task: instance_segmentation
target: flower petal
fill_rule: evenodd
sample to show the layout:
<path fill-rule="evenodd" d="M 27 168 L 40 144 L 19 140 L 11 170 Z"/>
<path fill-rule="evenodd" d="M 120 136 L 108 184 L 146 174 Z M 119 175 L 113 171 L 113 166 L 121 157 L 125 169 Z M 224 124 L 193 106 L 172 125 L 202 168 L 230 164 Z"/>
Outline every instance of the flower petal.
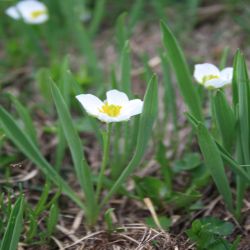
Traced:
<path fill-rule="evenodd" d="M 222 79 L 229 83 L 233 82 L 232 81 L 233 75 L 233 68 L 231 67 L 226 67 L 228 68 L 224 68 L 220 73 Z"/>
<path fill-rule="evenodd" d="M 10 17 L 16 20 L 20 19 L 20 15 L 16 7 L 14 6 L 7 8 L 5 11 L 6 14 Z"/>
<path fill-rule="evenodd" d="M 143 101 L 139 99 L 133 99 L 135 100 L 130 100 L 124 107 L 122 111 L 124 110 L 125 111 L 121 113 L 125 113 L 127 114 L 131 117 L 132 116 L 138 115 L 138 114 L 142 113 L 143 105 Z"/>
<path fill-rule="evenodd" d="M 229 84 L 228 82 L 223 79 L 219 78 L 217 79 L 213 79 L 206 82 L 205 82 L 204 86 L 209 89 L 214 89 L 221 88 Z"/>
<path fill-rule="evenodd" d="M 123 92 L 119 91 L 115 89 L 113 90 L 111 90 L 106 92 L 107 100 L 105 100 L 109 103 L 107 104 L 112 104 L 116 105 L 123 106 L 127 103 L 129 102 L 128 96 Z"/>
<path fill-rule="evenodd" d="M 118 122 L 125 121 L 129 120 L 130 116 L 125 114 L 122 114 L 116 117 L 112 117 L 107 115 L 108 114 L 102 113 L 100 112 L 97 117 L 100 120 L 107 123 L 114 122 Z"/>
<path fill-rule="evenodd" d="M 194 73 L 194 77 L 196 80 L 198 82 L 202 84 L 204 83 L 203 81 L 204 77 L 209 76 L 215 76 L 220 77 L 220 72 L 218 68 L 214 65 L 209 63 L 206 63 L 202 64 L 196 64 L 195 66 Z"/>
<path fill-rule="evenodd" d="M 101 109 L 101 108 L 104 104 L 100 99 L 93 95 L 89 94 L 81 94 L 76 96 L 77 100 L 81 103 L 83 107 L 86 111 L 88 113 L 91 115 L 95 116 L 99 117 L 98 116 L 100 113 L 99 109 Z"/>
<path fill-rule="evenodd" d="M 19 12 L 24 20 L 25 23 L 35 24 L 39 24 L 44 22 L 48 20 L 48 16 L 47 12 L 48 12 L 46 5 L 45 5 L 41 2 L 34 0 L 25 0 L 17 3 L 16 7 Z M 31 13 L 39 11 L 44 12 L 42 14 L 35 17 L 33 17 Z"/>

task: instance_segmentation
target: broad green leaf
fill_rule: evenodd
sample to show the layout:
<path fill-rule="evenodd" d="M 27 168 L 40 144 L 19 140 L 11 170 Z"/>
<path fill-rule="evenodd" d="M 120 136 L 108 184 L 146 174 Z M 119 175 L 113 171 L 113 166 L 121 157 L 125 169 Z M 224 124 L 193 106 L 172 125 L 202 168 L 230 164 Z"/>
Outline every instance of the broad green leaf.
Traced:
<path fill-rule="evenodd" d="M 179 87 L 184 100 L 190 111 L 193 116 L 200 121 L 203 121 L 203 117 L 202 112 L 200 99 L 194 86 L 192 80 L 188 67 L 186 60 L 182 51 L 176 39 L 170 30 L 164 22 L 161 22 L 161 27 L 163 39 L 163 44 L 167 50 L 169 59 L 172 64 L 175 71 Z"/>
<path fill-rule="evenodd" d="M 51 78 L 50 82 L 51 86 L 51 90 L 53 98 L 57 111 L 59 117 L 60 123 L 62 127 L 71 152 L 72 159 L 74 163 L 74 167 L 80 184 L 85 194 L 86 199 L 87 211 L 88 214 L 87 217 L 90 220 L 94 220 L 98 210 L 97 204 L 95 198 L 93 184 L 90 170 L 88 165 L 84 157 L 83 148 L 82 144 L 73 124 L 73 121 L 66 104 L 58 88 L 55 84 Z M 91 223 L 94 221 L 88 221 Z"/>
<path fill-rule="evenodd" d="M 23 226 L 23 213 L 24 203 L 24 199 L 23 195 L 20 195 L 18 199 L 15 203 L 11 211 L 11 212 L 10 216 L 8 220 L 8 224 L 5 232 L 0 246 L 0 250 L 13 250 L 17 249 L 18 244 L 21 233 Z"/>
<path fill-rule="evenodd" d="M 222 139 L 223 145 L 228 152 L 231 152 L 232 146 L 235 141 L 236 132 L 236 119 L 231 108 L 228 103 L 225 97 L 223 92 L 219 90 L 215 94 L 212 99 L 215 113 L 215 118 L 216 124 L 218 128 Z"/>
<path fill-rule="evenodd" d="M 22 153 L 26 155 L 31 161 L 35 163 L 38 168 L 53 182 L 61 188 L 63 192 L 67 195 L 77 204 L 82 208 L 84 208 L 84 205 L 76 194 L 68 185 L 58 174 L 42 155 L 38 148 L 34 144 L 26 134 L 19 128 L 14 119 L 4 108 L 0 107 L 0 122 L 2 127 L 6 134 L 19 149 Z"/>
<path fill-rule="evenodd" d="M 144 98 L 144 102 L 143 111 L 140 118 L 139 128 L 136 147 L 133 157 L 126 168 L 123 171 L 108 193 L 105 197 L 101 205 L 102 206 L 107 203 L 110 198 L 125 181 L 127 178 L 134 170 L 139 164 L 147 148 L 147 146 L 151 133 L 153 125 L 157 115 L 158 105 L 158 88 L 157 83 L 156 76 L 154 75 L 148 85 L 146 93 Z"/>
<path fill-rule="evenodd" d="M 205 126 L 201 124 L 198 124 L 197 129 L 198 140 L 201 151 L 204 157 L 204 159 L 205 163 L 208 168 L 213 179 L 217 187 L 219 192 L 223 198 L 228 209 L 232 212 L 234 211 L 233 207 L 232 194 L 227 177 L 225 171 L 223 163 L 219 150 Z"/>

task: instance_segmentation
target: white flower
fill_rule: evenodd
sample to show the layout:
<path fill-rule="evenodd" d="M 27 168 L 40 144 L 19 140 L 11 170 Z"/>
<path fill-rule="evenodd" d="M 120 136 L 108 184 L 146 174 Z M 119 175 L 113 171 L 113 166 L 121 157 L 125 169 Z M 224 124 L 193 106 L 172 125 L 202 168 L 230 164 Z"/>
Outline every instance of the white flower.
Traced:
<path fill-rule="evenodd" d="M 194 76 L 197 82 L 203 85 L 207 88 L 213 89 L 216 88 L 221 88 L 227 85 L 231 84 L 233 75 L 233 68 L 231 67 L 224 68 L 221 72 L 215 65 L 209 63 L 206 63 L 202 64 L 197 64 L 195 65 Z"/>
<path fill-rule="evenodd" d="M 129 120 L 133 116 L 140 114 L 142 111 L 143 106 L 143 102 L 139 99 L 129 100 L 126 94 L 114 89 L 106 92 L 106 99 L 104 102 L 95 96 L 90 94 L 83 94 L 76 96 L 78 100 L 82 105 L 86 111 L 86 112 L 102 121 L 107 123 L 114 122 L 119 122 Z"/>
<path fill-rule="evenodd" d="M 24 0 L 19 2 L 14 6 L 12 6 L 7 9 L 6 9 L 5 13 L 12 18 L 17 20 L 22 18 L 24 22 L 30 24 L 38 24 L 46 22 L 48 19 L 48 12 L 47 7 L 43 3 L 36 0 Z"/>

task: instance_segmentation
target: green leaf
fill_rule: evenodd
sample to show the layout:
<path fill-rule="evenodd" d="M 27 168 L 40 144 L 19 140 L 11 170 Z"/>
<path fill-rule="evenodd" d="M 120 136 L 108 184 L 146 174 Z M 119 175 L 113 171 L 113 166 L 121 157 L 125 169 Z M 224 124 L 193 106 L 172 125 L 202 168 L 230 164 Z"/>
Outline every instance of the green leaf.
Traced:
<path fill-rule="evenodd" d="M 171 223 L 171 219 L 164 216 L 158 216 L 158 219 L 162 228 L 165 230 L 169 230 L 170 227 L 172 222 Z M 159 229 L 159 228 L 155 223 L 154 219 L 151 217 L 146 217 L 145 220 L 146 224 L 150 227 L 152 228 Z"/>
<path fill-rule="evenodd" d="M 167 57 L 166 53 L 161 53 L 161 63 L 163 74 L 164 93 L 164 97 L 165 119 L 169 121 L 169 117 L 173 117 L 172 118 L 174 125 L 175 130 L 177 130 L 178 122 L 178 117 L 177 108 L 176 95 L 173 83 L 171 77 L 170 67 L 168 58 Z"/>
<path fill-rule="evenodd" d="M 126 41 L 123 48 L 121 56 L 121 77 L 120 82 L 121 90 L 126 93 L 127 93 L 128 96 L 131 97 L 131 78 L 130 74 L 131 69 L 130 50 L 130 48 L 129 41 Z"/>
<path fill-rule="evenodd" d="M 115 29 L 117 45 L 120 52 L 123 48 L 126 40 L 128 39 L 128 32 L 126 22 L 127 13 L 125 12 L 121 14 L 120 15 L 117 19 Z"/>
<path fill-rule="evenodd" d="M 170 30 L 163 21 L 161 23 L 161 27 L 163 38 L 163 43 L 168 53 L 169 58 L 172 64 L 175 71 L 180 90 L 185 102 L 193 116 L 200 121 L 203 121 L 203 118 L 200 100 L 196 90 L 192 82 L 192 80 L 187 64 L 186 60 L 182 51 L 174 36 Z"/>
<path fill-rule="evenodd" d="M 221 136 L 222 137 L 223 145 L 228 152 L 231 152 L 232 146 L 235 141 L 236 132 L 236 119 L 231 108 L 230 107 L 227 101 L 223 92 L 219 90 L 215 94 L 212 99 L 215 113 L 215 120 Z"/>
<path fill-rule="evenodd" d="M 108 228 L 109 233 L 110 232 L 114 231 L 115 227 L 112 219 L 112 214 L 111 216 L 112 212 L 113 214 L 114 208 L 109 208 L 104 214 L 104 219 Z"/>
<path fill-rule="evenodd" d="M 76 194 L 68 185 L 58 174 L 50 164 L 48 163 L 39 150 L 25 133 L 19 128 L 14 119 L 4 108 L 0 107 L 0 119 L 1 125 L 6 134 L 13 142 L 17 146 L 21 152 L 25 154 L 31 161 L 35 163 L 40 170 L 53 182 L 61 188 L 63 192 L 69 196 L 72 200 L 82 208 L 84 207 L 84 205 Z"/>
<path fill-rule="evenodd" d="M 239 119 L 240 139 L 240 143 L 241 143 L 243 159 L 245 164 L 248 164 L 250 161 L 250 129 L 249 131 L 250 123 L 250 100 L 249 102 L 250 94 L 250 89 L 248 75 L 245 60 L 243 56 L 239 51 L 236 56 L 235 69 L 236 79 L 238 91 L 238 115 Z"/>
<path fill-rule="evenodd" d="M 5 232 L 0 246 L 0 250 L 12 250 L 17 249 L 18 244 L 21 233 L 23 226 L 23 215 L 24 199 L 23 195 L 20 195 L 13 208 L 12 208 L 10 216 L 8 220 L 8 224 Z"/>
<path fill-rule="evenodd" d="M 129 33 L 131 36 L 131 34 L 136 23 L 140 18 L 141 13 L 144 6 L 144 0 L 135 0 L 133 5 L 130 11 L 129 12 L 129 16 L 128 25 Z"/>
<path fill-rule="evenodd" d="M 94 13 L 93 11 L 93 17 L 90 26 L 89 31 L 92 37 L 93 36 L 94 36 L 98 30 L 99 27 L 105 12 L 105 6 L 106 0 L 100 0 L 95 3 Z"/>
<path fill-rule="evenodd" d="M 59 211 L 58 207 L 56 203 L 52 204 L 50 209 L 49 214 L 47 221 L 47 233 L 49 237 L 53 232 L 55 228 L 58 221 Z"/>
<path fill-rule="evenodd" d="M 107 203 L 110 198 L 124 182 L 127 178 L 134 170 L 139 164 L 147 148 L 148 141 L 149 141 L 152 130 L 153 125 L 157 115 L 158 105 L 158 90 L 156 76 L 154 75 L 148 85 L 146 93 L 144 98 L 144 102 L 143 111 L 140 118 L 139 130 L 137 138 L 137 142 L 135 152 L 132 159 L 128 165 L 123 171 L 106 196 L 105 196 L 101 205 L 102 206 Z"/>
<path fill-rule="evenodd" d="M 212 177 L 217 187 L 219 192 L 223 198 L 227 207 L 232 214 L 234 210 L 233 207 L 232 194 L 226 174 L 219 150 L 209 133 L 206 127 L 202 124 L 198 124 L 197 129 L 198 140 L 200 148 L 204 157 L 204 160 L 206 165 L 209 170 Z"/>
<path fill-rule="evenodd" d="M 11 98 L 14 103 L 16 109 L 24 124 L 24 129 L 27 135 L 29 135 L 31 140 L 32 140 L 35 145 L 38 145 L 36 133 L 36 130 L 32 121 L 32 119 L 27 108 L 23 106 L 15 96 L 11 96 Z"/>
<path fill-rule="evenodd" d="M 198 167 L 201 163 L 200 155 L 197 153 L 189 153 L 185 155 L 182 160 L 180 160 L 176 161 L 173 167 L 173 171 L 177 173 L 182 171 L 193 170 L 193 169 Z"/>
<path fill-rule="evenodd" d="M 229 47 L 225 47 L 223 50 L 223 51 L 220 62 L 220 67 L 219 67 L 221 70 L 225 68 L 226 66 L 226 64 L 229 52 Z"/>
<path fill-rule="evenodd" d="M 93 184 L 90 170 L 88 165 L 84 157 L 83 149 L 81 141 L 77 133 L 73 124 L 73 121 L 66 104 L 59 90 L 51 78 L 50 82 L 51 86 L 51 90 L 54 102 L 56 106 L 57 112 L 59 116 L 60 123 L 62 127 L 67 141 L 69 146 L 77 177 L 84 192 L 85 193 L 87 209 L 87 217 L 90 221 L 88 222 L 92 223 L 96 218 L 94 218 L 98 213 L 98 207 L 95 198 Z"/>
<path fill-rule="evenodd" d="M 134 178 L 136 186 L 135 184 L 135 187 L 136 191 L 142 199 L 146 197 L 150 198 L 152 199 L 154 204 L 156 205 L 160 205 L 161 201 L 165 199 L 168 195 L 170 195 L 169 191 L 164 183 L 160 180 L 158 178 L 149 176 L 141 178 L 135 176 Z"/>
<path fill-rule="evenodd" d="M 223 221 L 213 217 L 206 217 L 208 218 L 204 218 L 200 219 L 202 225 L 206 226 L 206 230 L 211 233 L 222 236 L 227 236 L 233 233 L 234 227 L 232 223 L 225 221 Z"/>

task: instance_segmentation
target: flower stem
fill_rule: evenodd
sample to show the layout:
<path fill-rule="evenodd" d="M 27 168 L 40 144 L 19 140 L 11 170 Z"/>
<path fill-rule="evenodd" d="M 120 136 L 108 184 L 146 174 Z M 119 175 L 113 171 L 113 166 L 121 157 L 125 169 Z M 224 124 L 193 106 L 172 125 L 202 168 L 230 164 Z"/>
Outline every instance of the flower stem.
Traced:
<path fill-rule="evenodd" d="M 111 123 L 108 123 L 106 132 L 103 132 L 103 156 L 102 163 L 100 171 L 98 178 L 97 184 L 96 195 L 96 199 L 98 200 L 101 190 L 104 176 L 106 168 L 109 158 L 110 140 L 111 129 L 112 127 Z"/>

